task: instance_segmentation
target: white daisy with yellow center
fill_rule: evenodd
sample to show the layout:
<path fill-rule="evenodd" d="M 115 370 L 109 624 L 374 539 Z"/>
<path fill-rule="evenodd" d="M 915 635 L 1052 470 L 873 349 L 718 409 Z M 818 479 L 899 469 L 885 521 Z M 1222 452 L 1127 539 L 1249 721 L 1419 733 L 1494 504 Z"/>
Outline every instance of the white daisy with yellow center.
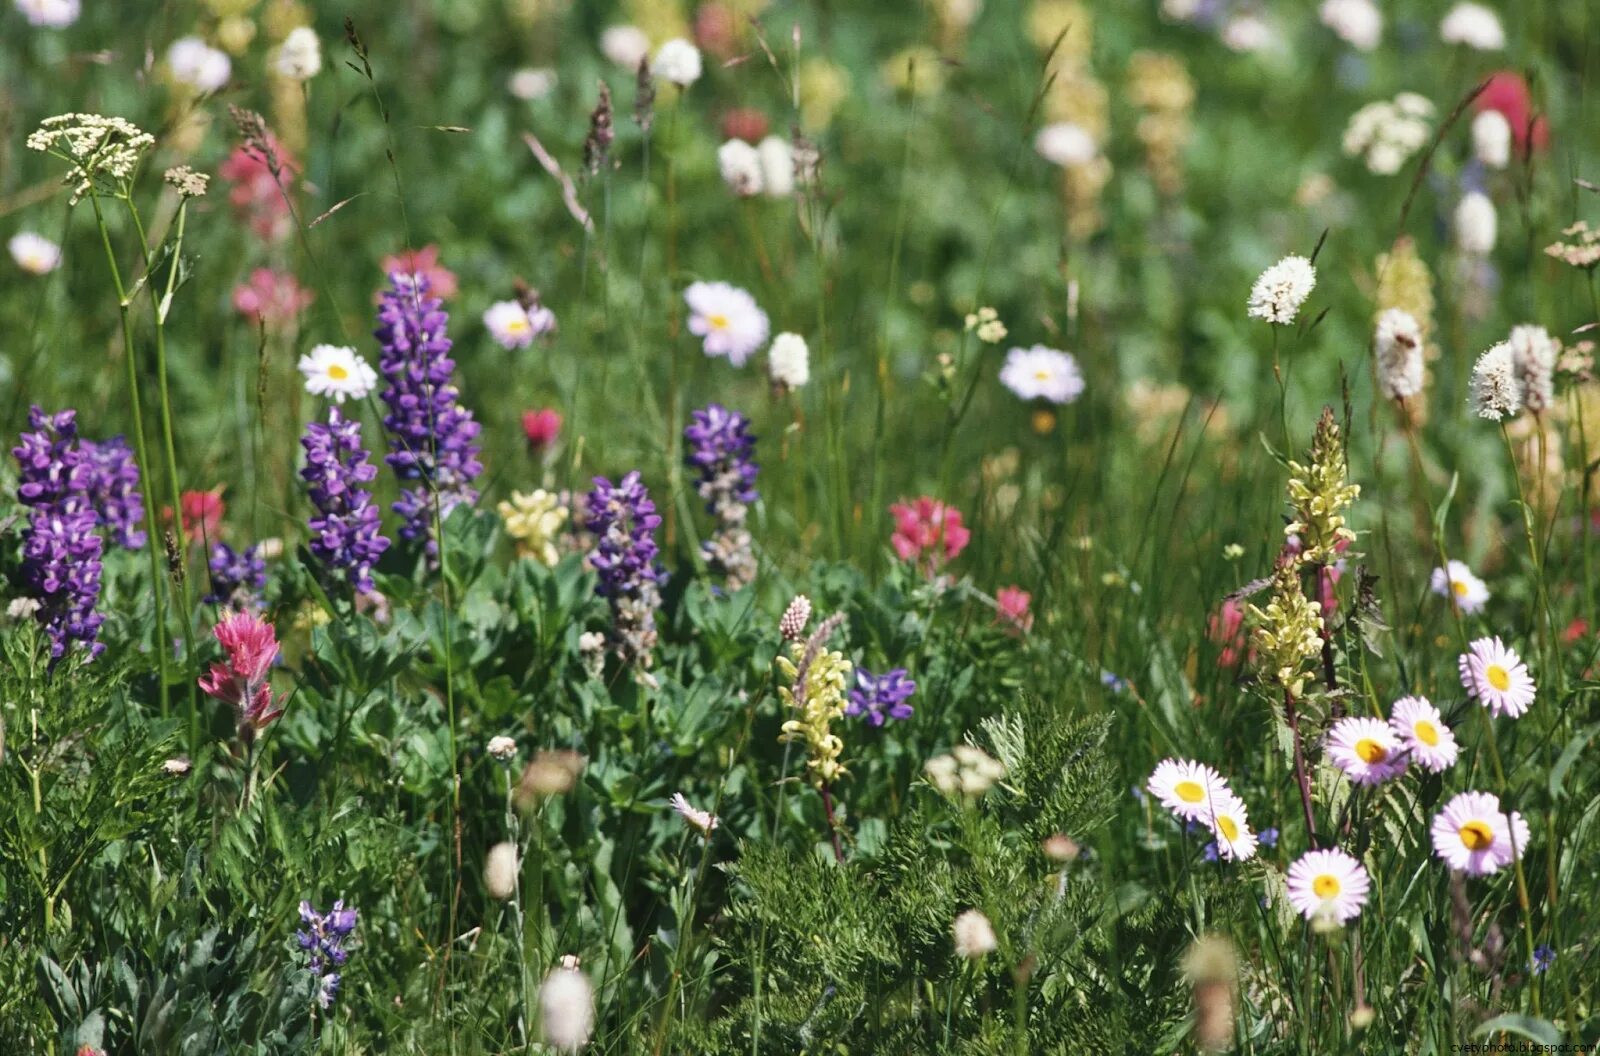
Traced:
<path fill-rule="evenodd" d="M 1248 823 L 1247 810 L 1241 799 L 1229 790 L 1213 800 L 1210 824 L 1215 840 L 1219 857 L 1229 861 L 1245 861 L 1255 856 L 1259 841 Z"/>
<path fill-rule="evenodd" d="M 297 365 L 305 380 L 306 391 L 312 395 L 328 397 L 339 405 L 347 399 L 362 400 L 374 390 L 378 380 L 375 370 L 360 357 L 352 347 L 318 344 L 309 353 L 301 356 Z"/>
<path fill-rule="evenodd" d="M 690 333 L 703 339 L 703 351 L 710 357 L 727 357 L 734 366 L 740 366 L 766 342 L 770 326 L 768 317 L 749 292 L 724 282 L 694 282 L 685 290 L 684 297 L 691 313 L 688 323 Z"/>
<path fill-rule="evenodd" d="M 554 329 L 555 321 L 553 312 L 535 302 L 531 308 L 517 300 L 497 302 L 484 312 L 483 321 L 492 338 L 503 347 L 509 349 L 526 348 L 537 338 Z"/>
<path fill-rule="evenodd" d="M 1393 706 L 1389 725 L 1412 760 L 1425 769 L 1437 773 L 1454 766 L 1458 755 L 1458 746 L 1451 729 L 1443 722 L 1440 712 L 1426 698 L 1408 696 L 1398 699 Z"/>
<path fill-rule="evenodd" d="M 1477 577 L 1465 563 L 1457 560 L 1450 560 L 1444 568 L 1435 568 L 1432 573 L 1431 588 L 1436 595 L 1449 598 L 1461 613 L 1470 615 L 1481 611 L 1491 595 L 1484 581 Z"/>
<path fill-rule="evenodd" d="M 23 231 L 10 238 L 7 244 L 10 254 L 15 262 L 22 270 L 34 275 L 44 275 L 56 269 L 61 264 L 62 254 L 60 246 L 43 236 L 33 232 Z"/>
<path fill-rule="evenodd" d="M 1520 814 L 1503 812 L 1497 795 L 1479 792 L 1465 792 L 1454 796 L 1435 817 L 1430 828 L 1435 854 L 1452 868 L 1473 875 L 1491 874 L 1513 863 L 1525 853 L 1530 837 L 1529 827 Z"/>
<path fill-rule="evenodd" d="M 1025 400 L 1042 399 L 1058 405 L 1074 402 L 1084 391 L 1085 381 L 1074 357 L 1067 353 L 1041 345 L 1028 348 L 1012 348 L 999 375 L 1001 382 L 1016 395 Z"/>
<path fill-rule="evenodd" d="M 1402 743 L 1388 724 L 1380 719 L 1365 717 L 1350 717 L 1338 720 L 1328 734 L 1327 747 L 1329 758 L 1357 785 L 1375 785 L 1398 776 L 1406 770 L 1407 758 Z"/>
<path fill-rule="evenodd" d="M 1526 666 L 1515 651 L 1504 645 L 1499 637 L 1474 640 L 1467 651 L 1459 657 L 1459 670 L 1462 683 L 1469 695 L 1477 699 L 1495 716 L 1519 717 L 1528 710 L 1536 697 L 1536 685 Z"/>
<path fill-rule="evenodd" d="M 1363 865 L 1348 853 L 1338 849 L 1309 851 L 1289 868 L 1287 883 L 1290 902 L 1308 920 L 1325 919 L 1342 925 L 1358 916 L 1366 901 L 1370 885 L 1370 877 Z"/>
<path fill-rule="evenodd" d="M 1233 794 L 1220 774 L 1209 766 L 1190 760 L 1181 760 L 1169 758 L 1158 764 L 1147 782 L 1147 790 L 1160 801 L 1163 807 L 1183 820 L 1209 822 L 1215 806 Z"/>

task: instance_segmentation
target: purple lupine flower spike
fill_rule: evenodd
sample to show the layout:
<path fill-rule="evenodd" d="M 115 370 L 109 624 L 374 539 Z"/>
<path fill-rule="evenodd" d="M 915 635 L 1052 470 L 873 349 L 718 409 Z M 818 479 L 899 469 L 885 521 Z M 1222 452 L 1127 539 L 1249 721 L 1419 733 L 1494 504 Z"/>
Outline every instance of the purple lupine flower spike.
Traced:
<path fill-rule="evenodd" d="M 595 477 L 593 490 L 587 495 L 588 529 L 598 538 L 589 560 L 599 576 L 597 592 L 609 602 L 613 617 L 611 644 L 623 661 L 644 669 L 650 666 L 657 635 L 654 616 L 661 602 L 659 588 L 664 576 L 656 563 L 657 547 L 653 533 L 662 521 L 636 470 L 614 485 L 605 477 Z"/>
<path fill-rule="evenodd" d="M 93 481 L 90 487 L 90 498 L 111 541 L 126 549 L 137 550 L 145 545 L 148 537 L 140 528 L 145 513 L 140 492 L 140 474 L 131 449 L 121 435 L 102 442 L 79 440 L 80 446 L 93 466 Z"/>
<path fill-rule="evenodd" d="M 236 551 L 226 543 L 218 542 L 212 545 L 208 563 L 210 591 L 203 597 L 202 602 L 236 608 L 260 609 L 261 605 L 260 597 L 266 586 L 267 578 L 266 563 L 259 546 L 250 546 L 241 551 Z"/>
<path fill-rule="evenodd" d="M 458 504 L 475 502 L 479 493 L 471 486 L 482 470 L 476 438 L 480 427 L 470 412 L 459 405 L 453 378 L 454 363 L 449 354 L 452 344 L 446 332 L 448 317 L 439 299 L 429 296 L 429 283 L 425 276 L 394 272 L 381 298 L 375 335 L 381 347 L 380 368 L 388 383 L 381 396 L 390 411 L 384 420 L 392 449 L 385 459 L 401 480 L 415 485 L 405 489 L 393 507 L 406 521 L 399 534 L 408 541 L 425 540 L 429 554 L 436 553 L 437 541 L 432 536 L 435 491 L 441 518 Z"/>
<path fill-rule="evenodd" d="M 319 516 L 310 519 L 311 551 L 330 568 L 343 570 L 352 587 L 362 595 L 374 589 L 371 569 L 390 543 L 381 533 L 380 516 L 367 485 L 376 477 L 376 467 L 369 462 L 361 440 L 360 421 L 346 419 L 337 407 L 330 409 L 328 423 L 310 422 L 301 441 L 308 462 L 301 472 Z"/>
<path fill-rule="evenodd" d="M 30 432 L 24 432 L 13 451 L 20 468 L 17 499 L 31 510 L 22 550 L 22 578 L 30 596 L 40 604 L 34 615 L 44 626 L 51 641 L 52 666 L 64 657 L 73 641 L 86 645 L 91 660 L 105 648 L 96 639 L 103 617 L 94 610 L 100 594 L 102 539 L 97 530 L 100 520 L 90 494 L 95 478 L 94 464 L 77 439 L 74 410 L 48 415 L 35 405 L 29 412 Z"/>
<path fill-rule="evenodd" d="M 340 973 L 336 970 L 346 963 L 349 953 L 343 946 L 358 925 L 358 912 L 353 908 L 347 908 L 340 899 L 325 913 L 318 912 L 309 901 L 301 901 L 299 908 L 300 917 L 306 928 L 295 933 L 300 949 L 309 953 L 307 968 L 318 977 L 318 998 L 320 1006 L 325 1009 L 331 1006 L 340 984 Z"/>
<path fill-rule="evenodd" d="M 702 552 L 710 568 L 726 576 L 729 586 L 736 589 L 753 581 L 758 568 L 749 531 L 744 528 L 748 506 L 760 497 L 754 485 L 759 469 L 753 458 L 754 438 L 749 432 L 749 419 L 716 403 L 692 412 L 690 424 L 685 428 L 685 462 L 697 472 L 696 489 L 717 521 L 716 533 L 702 544 Z"/>
<path fill-rule="evenodd" d="M 897 668 L 876 676 L 863 668 L 857 668 L 858 686 L 850 692 L 850 701 L 845 710 L 848 716 L 864 716 L 872 726 L 882 726 L 886 719 L 904 720 L 912 716 L 914 707 L 908 702 L 916 687 L 916 683 L 910 679 L 905 669 Z"/>

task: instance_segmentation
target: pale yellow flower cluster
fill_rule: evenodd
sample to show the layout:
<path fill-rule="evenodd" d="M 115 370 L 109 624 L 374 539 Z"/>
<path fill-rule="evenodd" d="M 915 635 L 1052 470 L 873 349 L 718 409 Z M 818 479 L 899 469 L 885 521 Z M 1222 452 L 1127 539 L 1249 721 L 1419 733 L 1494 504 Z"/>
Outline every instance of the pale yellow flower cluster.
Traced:
<path fill-rule="evenodd" d="M 1331 407 L 1325 407 L 1316 427 L 1307 465 L 1292 460 L 1288 463 L 1291 474 L 1287 487 L 1295 517 L 1285 528 L 1286 535 L 1298 536 L 1301 543 L 1300 560 L 1315 565 L 1331 565 L 1338 560 L 1339 544 L 1353 542 L 1356 536 L 1346 525 L 1344 513 L 1361 493 L 1359 485 L 1348 483 L 1346 458 L 1340 430 Z"/>
<path fill-rule="evenodd" d="M 840 653 L 811 645 L 809 663 L 804 662 L 809 648 L 806 642 L 793 642 L 788 657 L 779 655 L 774 662 L 791 684 L 779 688 L 780 697 L 797 715 L 782 725 L 781 741 L 804 742 L 808 752 L 808 769 L 813 785 L 822 788 L 848 772 L 842 763 L 843 742 L 831 729 L 831 723 L 844 715 L 846 685 L 854 665 Z M 802 681 L 801 664 L 805 667 Z"/>
<path fill-rule="evenodd" d="M 502 518 L 507 535 L 516 541 L 519 555 L 532 558 L 547 566 L 553 566 L 560 558 L 554 542 L 569 517 L 569 510 L 561 504 L 558 496 L 539 488 L 531 493 L 513 492 L 510 501 L 501 501 L 496 508 Z"/>
<path fill-rule="evenodd" d="M 1323 622 L 1319 609 L 1303 593 L 1298 564 L 1285 561 L 1276 571 L 1273 578 L 1271 598 L 1264 609 L 1251 604 L 1247 611 L 1255 625 L 1253 636 L 1258 661 L 1289 694 L 1299 697 L 1309 673 L 1308 666 L 1320 653 Z"/>

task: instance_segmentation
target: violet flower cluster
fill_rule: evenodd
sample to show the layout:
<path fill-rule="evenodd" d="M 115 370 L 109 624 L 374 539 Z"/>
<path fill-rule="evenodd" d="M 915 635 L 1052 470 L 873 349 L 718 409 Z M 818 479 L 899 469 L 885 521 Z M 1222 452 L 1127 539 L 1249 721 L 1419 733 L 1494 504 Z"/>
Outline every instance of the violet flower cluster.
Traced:
<path fill-rule="evenodd" d="M 97 512 L 111 542 L 130 550 L 136 550 L 144 546 L 147 540 L 146 533 L 139 528 L 145 513 L 140 491 L 140 474 L 131 449 L 125 439 L 120 435 L 101 442 L 80 440 L 78 444 L 93 467 L 93 479 L 90 485 L 90 499 Z"/>
<path fill-rule="evenodd" d="M 712 536 L 702 544 L 702 554 L 712 570 L 725 576 L 729 587 L 735 589 L 753 582 L 758 568 L 750 534 L 745 528 L 748 506 L 760 497 L 754 485 L 759 469 L 753 458 L 754 438 L 749 432 L 749 419 L 716 403 L 691 413 L 691 421 L 684 431 L 686 464 L 697 472 L 695 488 L 718 524 Z"/>
<path fill-rule="evenodd" d="M 613 618 L 611 644 L 621 659 L 642 669 L 650 666 L 656 641 L 655 613 L 661 603 L 659 587 L 665 576 L 656 563 L 657 547 L 653 533 L 662 521 L 637 471 L 632 471 L 614 485 L 605 477 L 595 477 L 593 490 L 587 495 L 587 527 L 598 539 L 589 559 L 599 578 L 597 592 L 609 602 Z"/>
<path fill-rule="evenodd" d="M 338 899 L 327 913 L 319 913 L 308 901 L 301 901 L 299 908 L 300 917 L 306 928 L 296 933 L 296 938 L 301 949 L 311 954 L 306 967 L 318 977 L 317 998 L 321 1008 L 326 1009 L 332 1005 L 341 982 L 339 970 L 346 962 L 349 954 L 344 945 L 358 924 L 358 910 L 345 907 L 343 901 Z"/>
<path fill-rule="evenodd" d="M 917 687 L 904 668 L 895 668 L 882 675 L 874 675 L 862 667 L 856 671 L 858 686 L 850 692 L 850 700 L 845 709 L 845 715 L 864 718 L 875 727 L 883 726 L 886 719 L 903 720 L 911 717 L 914 707 L 908 702 Z"/>
<path fill-rule="evenodd" d="M 237 608 L 259 609 L 261 605 L 260 597 L 266 586 L 267 578 L 266 562 L 258 546 L 250 546 L 239 552 L 225 543 L 217 542 L 212 545 L 208 563 L 210 590 L 201 600 L 205 603 Z"/>
<path fill-rule="evenodd" d="M 23 433 L 13 452 L 20 469 L 17 499 L 31 510 L 23 544 L 21 576 L 31 598 L 39 604 L 34 613 L 51 640 L 52 666 L 64 657 L 73 642 L 85 644 L 92 660 L 105 647 L 95 639 L 104 617 L 94 610 L 100 594 L 102 539 L 96 530 L 100 519 L 91 497 L 96 477 L 94 460 L 78 441 L 74 410 L 66 410 L 50 416 L 35 405 L 29 415 L 30 432 Z"/>
<path fill-rule="evenodd" d="M 386 461 L 402 481 L 416 484 L 403 490 L 393 509 L 406 521 L 399 534 L 408 541 L 426 540 L 428 553 L 436 553 L 437 540 L 432 538 L 435 493 L 441 520 L 458 504 L 475 502 L 479 494 L 472 484 L 482 471 L 476 439 L 480 427 L 470 411 L 460 407 L 453 377 L 454 363 L 449 354 L 452 344 L 446 332 L 448 317 L 439 299 L 429 295 L 429 281 L 424 275 L 395 272 L 390 274 L 390 288 L 381 294 L 376 337 L 381 347 L 380 368 L 388 384 L 381 396 L 390 411 L 383 421 L 391 441 Z"/>
<path fill-rule="evenodd" d="M 302 439 L 307 465 L 300 471 L 318 514 L 308 522 L 312 535 L 309 549 L 330 568 L 342 570 L 352 587 L 362 595 L 373 590 L 372 567 L 391 543 L 381 534 L 380 514 L 366 485 L 376 477 L 376 467 L 372 465 L 362 444 L 360 422 L 345 418 L 337 407 L 330 409 L 328 423 L 310 422 Z"/>

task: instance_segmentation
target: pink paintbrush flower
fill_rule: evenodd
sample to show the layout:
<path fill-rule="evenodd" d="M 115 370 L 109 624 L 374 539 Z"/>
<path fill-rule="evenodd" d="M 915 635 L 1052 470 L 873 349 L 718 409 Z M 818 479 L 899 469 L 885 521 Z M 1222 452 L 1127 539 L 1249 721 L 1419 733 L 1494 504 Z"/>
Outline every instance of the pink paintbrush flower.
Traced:
<path fill-rule="evenodd" d="M 924 562 L 931 572 L 938 564 L 956 558 L 970 541 L 970 532 L 964 525 L 960 511 L 928 496 L 923 496 L 909 502 L 890 505 L 890 511 L 895 519 L 895 529 L 890 541 L 901 560 Z"/>
<path fill-rule="evenodd" d="M 224 617 L 214 628 L 213 634 L 227 653 L 227 662 L 213 664 L 209 672 L 198 680 L 199 687 L 209 696 L 233 705 L 236 712 L 240 737 L 248 743 L 255 735 L 283 713 L 272 693 L 269 680 L 270 671 L 280 652 L 273 626 L 253 613 L 241 611 Z"/>

